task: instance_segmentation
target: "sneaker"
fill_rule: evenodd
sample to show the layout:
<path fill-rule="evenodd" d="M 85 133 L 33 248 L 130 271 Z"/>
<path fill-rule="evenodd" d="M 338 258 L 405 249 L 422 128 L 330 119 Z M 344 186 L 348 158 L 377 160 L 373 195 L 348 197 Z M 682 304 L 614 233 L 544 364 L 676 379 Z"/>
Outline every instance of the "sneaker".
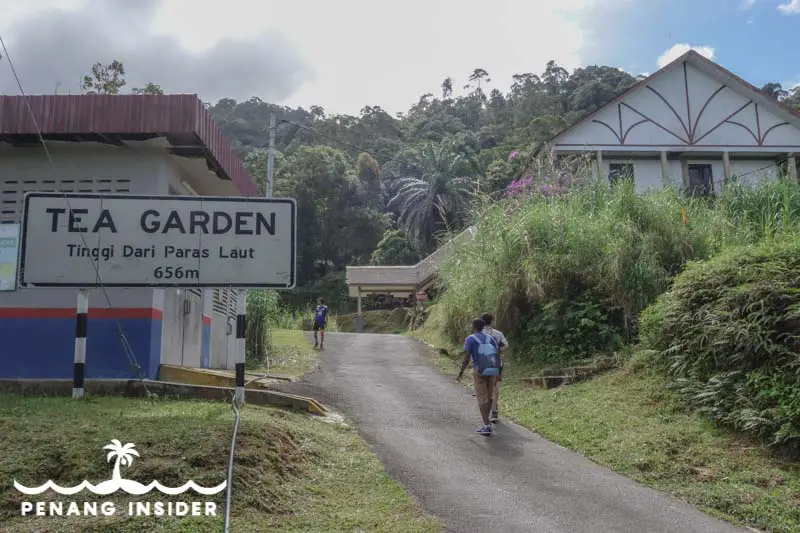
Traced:
<path fill-rule="evenodd" d="M 490 436 L 492 433 L 492 429 L 491 425 L 485 425 L 487 426 L 482 426 L 475 429 L 475 433 L 486 436 Z"/>
<path fill-rule="evenodd" d="M 499 419 L 497 411 L 493 411 L 490 416 L 490 422 L 493 423 L 497 423 Z"/>

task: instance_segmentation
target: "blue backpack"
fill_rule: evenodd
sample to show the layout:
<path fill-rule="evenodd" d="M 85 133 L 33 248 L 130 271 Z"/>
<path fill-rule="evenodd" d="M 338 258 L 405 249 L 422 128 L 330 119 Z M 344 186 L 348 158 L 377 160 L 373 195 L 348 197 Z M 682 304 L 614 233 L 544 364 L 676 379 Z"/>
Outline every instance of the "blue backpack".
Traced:
<path fill-rule="evenodd" d="M 494 340 L 489 334 L 483 334 L 486 342 L 482 342 L 480 338 L 476 335 L 472 333 L 471 337 L 478 343 L 478 373 L 482 376 L 495 376 L 499 375 L 500 367 L 500 358 L 495 347 Z"/>

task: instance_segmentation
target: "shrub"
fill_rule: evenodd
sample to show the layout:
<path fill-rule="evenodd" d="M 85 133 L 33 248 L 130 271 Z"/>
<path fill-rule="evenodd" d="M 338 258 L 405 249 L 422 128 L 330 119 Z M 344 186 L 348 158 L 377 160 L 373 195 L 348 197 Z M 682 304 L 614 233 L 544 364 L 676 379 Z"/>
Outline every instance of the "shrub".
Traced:
<path fill-rule="evenodd" d="M 270 329 L 269 324 L 278 314 L 279 297 L 276 291 L 268 290 L 250 290 L 247 295 L 247 313 L 246 344 L 246 364 L 250 367 L 257 367 L 263 364 L 269 351 L 272 347 L 269 333 Z"/>
<path fill-rule="evenodd" d="M 607 350 L 636 337 L 638 314 L 663 293 L 688 261 L 708 258 L 728 246 L 754 243 L 797 231 L 800 214 L 800 185 L 783 181 L 729 186 L 713 202 L 683 196 L 673 187 L 638 195 L 631 183 L 623 182 L 611 187 L 604 181 L 594 181 L 580 161 L 569 173 L 546 162 L 533 167 L 531 177 L 514 182 L 505 200 L 496 203 L 480 202 L 476 210 L 476 238 L 458 247 L 449 261 L 439 271 L 442 313 L 446 335 L 455 342 L 468 332 L 471 318 L 486 311 L 496 315 L 498 327 L 526 345 L 547 347 L 546 358 L 590 356 L 592 350 Z M 576 301 L 576 292 L 588 291 L 587 295 Z"/>
<path fill-rule="evenodd" d="M 557 298 L 542 304 L 536 304 L 530 315 L 531 319 L 522 323 L 518 336 L 522 341 L 522 352 L 532 354 L 531 359 L 537 363 L 563 363 L 584 358 L 586 353 L 605 352 L 614 351 L 622 347 L 622 338 L 618 329 L 620 309 L 609 299 L 574 286 L 563 298 Z"/>
<path fill-rule="evenodd" d="M 754 433 L 774 443 L 800 449 L 800 304 L 800 239 L 792 238 L 756 246 L 732 248 L 708 261 L 691 263 L 676 279 L 672 289 L 641 314 L 642 343 L 645 347 L 656 351 L 660 362 L 674 378 L 676 385 L 692 404 L 717 421 L 740 430 Z"/>

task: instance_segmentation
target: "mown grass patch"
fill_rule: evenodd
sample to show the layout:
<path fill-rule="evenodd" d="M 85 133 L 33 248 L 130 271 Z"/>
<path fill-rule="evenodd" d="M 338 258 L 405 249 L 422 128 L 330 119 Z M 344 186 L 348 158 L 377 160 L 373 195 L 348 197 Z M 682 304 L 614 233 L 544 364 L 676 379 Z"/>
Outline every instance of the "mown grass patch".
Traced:
<path fill-rule="evenodd" d="M 255 373 L 268 372 L 278 374 L 284 374 L 298 378 L 315 368 L 319 352 L 314 350 L 304 331 L 292 329 L 276 329 L 271 331 L 271 350 L 269 356 L 269 367 L 263 366 L 253 372 Z"/>
<path fill-rule="evenodd" d="M 129 517 L 124 514 L 107 517 L 20 517 L 20 505 L 23 499 L 52 499 L 55 495 L 23 496 L 12 487 L 14 479 L 27 486 L 37 486 L 50 479 L 63 486 L 73 486 L 85 479 L 95 483 L 110 479 L 112 463 L 106 462 L 106 451 L 101 448 L 113 439 L 135 443 L 139 455 L 130 467 L 122 467 L 122 476 L 146 484 L 155 479 L 168 486 L 179 486 L 191 479 L 204 486 L 214 486 L 225 480 L 233 421 L 230 405 L 212 402 L 118 398 L 92 398 L 78 402 L 67 399 L 0 395 L 0 478 L 6 480 L 0 487 L 0 521 L 3 531 L 26 532 L 42 531 L 70 533 L 90 530 L 121 533 L 139 531 L 190 532 L 219 532 L 223 527 L 225 494 L 202 496 L 191 493 L 173 497 L 156 494 L 137 497 L 124 495 L 94 496 L 88 493 L 57 498 L 67 501 L 113 501 L 119 510 L 127 509 L 128 501 L 145 500 L 179 501 L 196 500 L 216 502 L 217 517 L 179 518 Z M 241 415 L 233 480 L 232 530 L 244 532 L 279 531 L 332 531 L 432 532 L 441 530 L 438 521 L 426 516 L 391 478 L 353 429 L 326 423 L 303 414 L 256 406 L 246 406 Z"/>

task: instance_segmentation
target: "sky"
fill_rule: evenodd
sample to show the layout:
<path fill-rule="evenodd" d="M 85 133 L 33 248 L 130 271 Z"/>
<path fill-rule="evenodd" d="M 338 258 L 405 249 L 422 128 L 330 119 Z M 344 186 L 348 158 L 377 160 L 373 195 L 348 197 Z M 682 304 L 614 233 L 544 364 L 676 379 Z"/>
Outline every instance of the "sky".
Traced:
<path fill-rule="evenodd" d="M 449 75 L 460 89 L 474 68 L 486 69 L 492 80 L 487 87 L 508 91 L 513 73 L 541 73 L 550 59 L 569 70 L 591 64 L 613 65 L 634 74 L 651 73 L 691 47 L 758 86 L 774 81 L 790 87 L 800 83 L 795 33 L 800 21 L 800 0 L 291 0 L 26 0 L 0 0 L 0 36 L 28 94 L 79 93 L 81 77 L 97 62 L 123 61 L 129 89 L 151 82 L 161 85 L 167 93 L 197 93 L 205 102 L 227 97 L 242 100 L 255 96 L 269 102 L 292 106 L 320 105 L 329 113 L 358 114 L 365 105 L 378 105 L 390 113 L 405 112 L 425 93 L 440 94 L 442 81 Z M 0 58 L 0 94 L 20 93 L 6 60 Z"/>

